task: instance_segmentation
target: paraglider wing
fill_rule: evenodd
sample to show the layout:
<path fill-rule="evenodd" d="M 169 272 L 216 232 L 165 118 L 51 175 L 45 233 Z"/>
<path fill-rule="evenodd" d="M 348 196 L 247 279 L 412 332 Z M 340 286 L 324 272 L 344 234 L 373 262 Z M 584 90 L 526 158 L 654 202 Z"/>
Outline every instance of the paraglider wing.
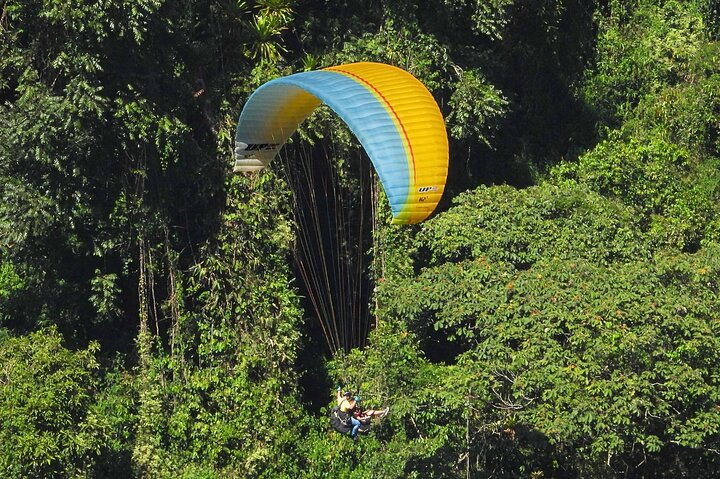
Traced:
<path fill-rule="evenodd" d="M 399 68 L 379 63 L 362 62 L 332 67 L 322 70 L 299 73 L 269 81 L 256 90 L 247 101 L 240 116 L 237 129 L 234 172 L 256 171 L 265 167 L 277 154 L 289 137 L 318 105 L 325 103 L 341 117 L 362 144 L 373 164 L 389 200 L 395 225 L 421 222 L 433 212 L 444 191 L 448 167 L 448 141 L 443 119 L 437 104 L 426 88 L 410 74 Z"/>

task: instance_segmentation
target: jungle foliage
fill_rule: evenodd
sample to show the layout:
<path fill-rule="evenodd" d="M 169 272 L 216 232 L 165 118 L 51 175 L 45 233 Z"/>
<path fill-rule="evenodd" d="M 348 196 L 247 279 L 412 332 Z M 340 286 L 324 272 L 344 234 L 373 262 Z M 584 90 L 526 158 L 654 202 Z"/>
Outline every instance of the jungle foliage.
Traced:
<path fill-rule="evenodd" d="M 122 0 L 110 1 L 6 0 L 0 14 L 0 477 L 261 478 L 714 477 L 720 469 L 720 72 L 720 7 L 715 0 L 552 1 L 262 0 Z M 448 190 L 436 216 L 418 226 L 390 227 L 387 206 L 380 197 L 365 274 L 373 284 L 369 301 L 374 327 L 364 348 L 329 356 L 293 264 L 298 233 L 291 206 L 293 191 L 280 164 L 254 176 L 229 176 L 235 120 L 246 97 L 268 79 L 297 71 L 359 60 L 387 62 L 409 70 L 431 90 L 446 117 L 451 156 Z M 359 195 L 349 164 L 362 158 L 359 144 L 327 109 L 319 109 L 287 150 L 332 151 L 341 161 L 342 188 Z M 356 444 L 330 430 L 326 415 L 336 384 L 358 391 L 367 406 L 391 406 L 391 414 Z"/>

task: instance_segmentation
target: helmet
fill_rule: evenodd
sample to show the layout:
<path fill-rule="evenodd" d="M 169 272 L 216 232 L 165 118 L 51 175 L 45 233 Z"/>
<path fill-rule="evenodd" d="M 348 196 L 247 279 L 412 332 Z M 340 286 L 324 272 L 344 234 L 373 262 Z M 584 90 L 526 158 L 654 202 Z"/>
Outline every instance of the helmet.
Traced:
<path fill-rule="evenodd" d="M 348 398 L 352 396 L 352 393 L 350 391 L 346 391 L 344 394 L 345 397 Z"/>

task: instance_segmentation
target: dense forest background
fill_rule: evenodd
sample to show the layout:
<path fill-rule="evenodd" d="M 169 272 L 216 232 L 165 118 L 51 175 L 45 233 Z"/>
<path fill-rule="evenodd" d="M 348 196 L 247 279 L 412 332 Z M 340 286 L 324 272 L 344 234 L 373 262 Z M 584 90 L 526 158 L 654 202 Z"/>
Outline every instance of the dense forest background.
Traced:
<path fill-rule="evenodd" d="M 708 478 L 720 475 L 720 4 L 715 0 L 429 0 L 421 2 L 398 0 L 4 0 L 0 8 L 0 475 L 5 478 L 550 478 Z M 269 79 L 298 71 L 362 60 L 390 63 L 410 71 L 432 91 L 446 119 L 451 148 L 448 190 L 435 217 L 412 228 L 389 226 L 389 209 L 380 196 L 370 244 L 358 240 L 370 329 L 361 346 L 331 354 L 294 264 L 299 234 L 292 198 L 295 193 L 281 162 L 256 175 L 230 175 L 235 121 L 249 93 Z M 353 165 L 367 162 L 359 145 L 330 111 L 321 107 L 285 149 L 292 160 L 302 151 L 332 152 L 336 178 L 353 198 Z M 327 416 L 336 385 L 359 391 L 368 406 L 390 406 L 391 414 L 357 443 L 330 430 Z"/>

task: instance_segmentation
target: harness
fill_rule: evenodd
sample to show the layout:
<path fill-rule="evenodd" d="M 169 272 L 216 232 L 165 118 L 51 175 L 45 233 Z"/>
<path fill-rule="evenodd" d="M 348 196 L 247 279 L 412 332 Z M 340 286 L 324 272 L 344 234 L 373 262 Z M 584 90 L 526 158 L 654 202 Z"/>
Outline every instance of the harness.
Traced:
<path fill-rule="evenodd" d="M 351 419 L 351 412 L 349 413 L 341 410 L 341 406 L 343 403 L 340 404 L 333 407 L 330 412 L 330 419 L 333 429 L 343 434 L 349 433 L 353 427 Z M 360 433 L 366 434 L 370 431 L 371 425 L 369 421 L 362 421 L 358 431 Z"/>
<path fill-rule="evenodd" d="M 331 423 L 334 429 L 342 433 L 347 433 L 352 429 L 352 425 L 350 417 L 348 413 L 341 410 L 339 405 L 332 407 L 330 414 Z"/>

